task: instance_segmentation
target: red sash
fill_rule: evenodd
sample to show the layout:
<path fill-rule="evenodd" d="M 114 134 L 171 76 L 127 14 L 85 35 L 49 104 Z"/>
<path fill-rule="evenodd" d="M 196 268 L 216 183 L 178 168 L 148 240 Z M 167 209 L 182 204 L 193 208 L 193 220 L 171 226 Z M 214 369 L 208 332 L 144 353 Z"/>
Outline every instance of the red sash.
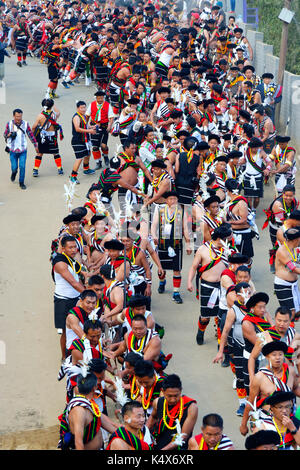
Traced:
<path fill-rule="evenodd" d="M 221 277 L 223 276 L 227 276 L 231 279 L 234 284 L 236 284 L 236 278 L 235 274 L 232 270 L 228 269 L 226 269 L 222 272 Z"/>
<path fill-rule="evenodd" d="M 198 268 L 198 274 L 201 276 L 203 272 L 207 271 L 217 265 L 222 259 L 220 258 L 216 260 L 213 260 L 209 263 L 205 265 Z"/>
<path fill-rule="evenodd" d="M 270 328 L 271 328 L 271 326 L 269 322 L 268 322 L 263 318 L 261 318 L 251 313 L 249 313 L 243 318 L 242 322 L 247 321 L 251 322 L 253 324 L 264 331 Z"/>

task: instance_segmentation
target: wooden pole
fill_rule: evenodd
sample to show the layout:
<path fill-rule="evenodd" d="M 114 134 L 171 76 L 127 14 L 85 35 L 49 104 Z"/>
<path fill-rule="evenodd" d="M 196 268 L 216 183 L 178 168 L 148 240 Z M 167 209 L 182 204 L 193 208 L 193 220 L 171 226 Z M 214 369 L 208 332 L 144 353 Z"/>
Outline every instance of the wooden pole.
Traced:
<path fill-rule="evenodd" d="M 286 64 L 286 60 L 288 44 L 288 32 L 289 24 L 283 21 L 282 27 L 281 46 L 280 51 L 279 64 L 277 80 L 277 85 L 283 86 L 285 68 Z M 279 124 L 280 120 L 281 100 L 276 107 L 276 122 Z M 284 8 L 291 9 L 292 0 L 284 0 Z"/>

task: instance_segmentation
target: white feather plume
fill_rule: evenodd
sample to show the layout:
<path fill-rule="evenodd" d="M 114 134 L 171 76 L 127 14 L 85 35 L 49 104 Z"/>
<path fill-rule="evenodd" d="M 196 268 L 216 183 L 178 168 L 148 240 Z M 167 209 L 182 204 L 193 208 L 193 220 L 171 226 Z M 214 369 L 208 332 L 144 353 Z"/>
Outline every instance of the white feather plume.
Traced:
<path fill-rule="evenodd" d="M 94 321 L 98 320 L 98 316 L 97 313 L 99 309 L 98 307 L 97 309 L 95 309 L 90 313 L 88 317 L 89 319 L 90 320 L 94 322 Z"/>
<path fill-rule="evenodd" d="M 131 221 L 133 218 L 133 205 L 131 201 L 126 200 L 126 197 L 125 199 L 125 221 Z"/>
<path fill-rule="evenodd" d="M 99 214 L 103 214 L 107 212 L 105 206 L 101 200 L 101 198 L 100 194 L 96 193 L 96 208 L 99 213 Z"/>
<path fill-rule="evenodd" d="M 181 433 L 181 428 L 179 420 L 180 419 L 176 419 L 176 434 L 173 434 L 175 437 L 173 441 L 173 443 L 180 447 L 184 444 L 185 440 L 184 441 L 185 434 L 183 433 Z"/>
<path fill-rule="evenodd" d="M 119 144 L 117 147 L 117 148 L 115 152 L 114 157 L 117 157 L 120 152 L 121 152 L 123 147 L 122 144 Z"/>
<path fill-rule="evenodd" d="M 202 192 L 202 196 L 201 196 L 203 201 L 209 198 L 210 196 L 207 190 L 206 179 L 204 176 L 202 176 L 199 181 L 199 186 Z"/>
<path fill-rule="evenodd" d="M 113 205 L 112 207 L 113 213 L 113 220 L 114 224 L 111 228 L 111 232 L 114 237 L 119 233 L 121 225 L 121 220 L 120 222 L 121 217 L 121 213 L 120 211 L 116 211 L 116 210 Z"/>
<path fill-rule="evenodd" d="M 251 295 L 249 293 L 249 291 L 248 291 L 243 288 L 242 288 L 240 292 L 238 294 L 243 298 L 244 302 L 245 305 L 249 299 Z"/>
<path fill-rule="evenodd" d="M 249 416 L 251 416 L 252 420 L 257 428 L 259 429 L 261 427 L 260 410 L 259 408 L 258 411 L 256 406 L 257 398 L 257 397 L 255 397 L 254 404 L 253 404 L 248 401 L 245 402 L 252 408 L 252 411 L 249 412 Z"/>
<path fill-rule="evenodd" d="M 229 257 L 231 254 L 232 250 L 231 248 L 228 240 L 221 240 L 221 243 L 223 247 L 223 252 L 226 257 Z"/>
<path fill-rule="evenodd" d="M 118 403 L 122 406 L 126 404 L 129 400 L 130 401 L 126 394 L 122 384 L 122 379 L 121 379 L 118 377 L 115 378 L 116 390 L 116 399 Z"/>
<path fill-rule="evenodd" d="M 65 190 L 64 195 L 66 202 L 67 207 L 69 211 L 71 211 L 73 199 L 75 195 L 76 186 L 76 182 L 69 181 L 69 185 L 65 184 L 64 183 L 64 188 Z"/>
<path fill-rule="evenodd" d="M 89 370 L 89 365 L 83 361 L 78 361 L 78 363 L 80 366 L 80 372 L 83 377 L 87 377 Z"/>
<path fill-rule="evenodd" d="M 155 127 L 155 134 L 159 142 L 160 143 L 163 139 L 163 134 L 159 128 L 157 127 Z"/>

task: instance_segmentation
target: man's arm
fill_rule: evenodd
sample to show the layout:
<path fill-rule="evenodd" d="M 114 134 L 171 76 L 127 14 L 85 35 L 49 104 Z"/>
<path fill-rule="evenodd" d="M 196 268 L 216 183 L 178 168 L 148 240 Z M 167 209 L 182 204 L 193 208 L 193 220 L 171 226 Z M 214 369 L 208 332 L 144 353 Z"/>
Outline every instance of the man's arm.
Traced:
<path fill-rule="evenodd" d="M 112 291 L 111 294 L 111 298 L 112 302 L 116 304 L 116 307 L 106 314 L 104 314 L 103 319 L 106 320 L 111 319 L 111 317 L 121 312 L 122 312 L 124 303 L 124 294 L 123 289 L 119 287 L 115 287 Z"/>
<path fill-rule="evenodd" d="M 227 342 L 228 335 L 236 319 L 236 317 L 233 309 L 231 307 L 227 312 L 225 324 L 222 333 L 220 343 L 219 350 L 216 356 L 213 361 L 213 363 L 219 362 L 223 358 L 224 348 Z"/>
<path fill-rule="evenodd" d="M 92 128 L 87 129 L 81 128 L 80 125 L 80 120 L 78 116 L 74 116 L 73 121 L 74 127 L 76 132 L 80 133 L 84 133 L 95 134 L 96 132 L 95 126 L 90 127 Z"/>
<path fill-rule="evenodd" d="M 101 427 L 102 427 L 107 431 L 110 433 L 113 433 L 118 427 L 110 418 L 103 413 L 101 413 Z"/>
<path fill-rule="evenodd" d="M 169 190 L 170 186 L 170 180 L 167 178 L 162 181 L 162 182 L 157 193 L 151 198 L 148 200 L 146 200 L 145 204 L 146 206 L 149 205 L 158 200 Z"/>
<path fill-rule="evenodd" d="M 143 172 L 145 176 L 150 180 L 148 181 L 152 182 L 153 179 L 151 174 L 144 164 L 139 156 L 137 156 L 135 160 L 136 160 L 136 162 L 139 166 Z"/>
<path fill-rule="evenodd" d="M 195 256 L 191 267 L 188 274 L 188 280 L 187 287 L 188 291 L 193 292 L 193 287 L 192 282 L 195 276 L 198 266 L 201 265 L 202 257 L 201 249 L 200 247 L 197 251 Z"/>
<path fill-rule="evenodd" d="M 26 132 L 30 140 L 34 146 L 37 151 L 38 151 L 38 144 L 34 135 L 31 129 L 29 124 L 27 124 L 27 127 Z"/>
<path fill-rule="evenodd" d="M 250 356 L 248 360 L 248 369 L 250 381 L 250 384 L 255 374 L 255 362 L 259 356 L 263 345 L 261 340 L 259 339 L 261 338 L 257 338 L 256 342 L 251 352 Z M 266 332 L 262 333 L 265 334 L 265 333 Z"/>
<path fill-rule="evenodd" d="M 242 332 L 245 339 L 246 339 L 254 345 L 255 345 L 257 338 L 254 327 L 253 326 L 249 321 L 243 321 L 242 324 Z"/>
<path fill-rule="evenodd" d="M 250 386 L 250 391 L 248 401 L 253 404 L 256 396 L 258 396 L 260 389 L 259 380 L 257 377 L 257 373 L 254 377 Z M 246 405 L 242 419 L 241 425 L 240 427 L 240 431 L 242 435 L 246 435 L 248 433 L 248 429 L 247 424 L 249 417 L 249 413 L 252 409 L 250 405 L 246 403 Z"/>
<path fill-rule="evenodd" d="M 123 340 L 115 351 L 113 351 L 113 358 L 117 358 L 117 357 L 122 355 L 127 349 L 126 338 L 125 340 L 126 334 Z"/>
<path fill-rule="evenodd" d="M 154 336 L 149 342 L 145 349 L 144 354 L 144 360 L 155 360 L 160 353 L 161 347 L 161 340 L 158 336 Z"/>
<path fill-rule="evenodd" d="M 54 271 L 59 274 L 76 290 L 80 293 L 84 291 L 84 286 L 80 281 L 76 281 L 76 280 L 73 276 L 68 269 L 67 264 L 63 262 L 57 262 L 54 267 Z"/>
<path fill-rule="evenodd" d="M 81 339 L 84 335 L 84 331 L 82 329 L 79 325 L 79 321 L 77 317 L 71 313 L 72 314 L 68 314 L 66 320 L 66 326 L 71 329 L 72 329 L 75 334 Z"/>

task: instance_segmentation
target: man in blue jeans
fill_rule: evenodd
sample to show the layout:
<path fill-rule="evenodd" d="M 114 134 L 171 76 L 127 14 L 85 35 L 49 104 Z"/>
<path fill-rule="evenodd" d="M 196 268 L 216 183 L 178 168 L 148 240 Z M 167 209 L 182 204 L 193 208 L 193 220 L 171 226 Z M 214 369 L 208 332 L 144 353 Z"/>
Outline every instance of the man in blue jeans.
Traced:
<path fill-rule="evenodd" d="M 6 124 L 4 135 L 7 145 L 6 150 L 10 153 L 11 169 L 11 181 L 14 182 L 19 168 L 19 184 L 21 189 L 26 189 L 26 185 L 24 184 L 25 176 L 25 171 L 27 155 L 27 135 L 38 152 L 38 144 L 28 123 L 29 122 L 23 120 L 23 112 L 20 108 L 13 111 L 13 119 Z"/>

